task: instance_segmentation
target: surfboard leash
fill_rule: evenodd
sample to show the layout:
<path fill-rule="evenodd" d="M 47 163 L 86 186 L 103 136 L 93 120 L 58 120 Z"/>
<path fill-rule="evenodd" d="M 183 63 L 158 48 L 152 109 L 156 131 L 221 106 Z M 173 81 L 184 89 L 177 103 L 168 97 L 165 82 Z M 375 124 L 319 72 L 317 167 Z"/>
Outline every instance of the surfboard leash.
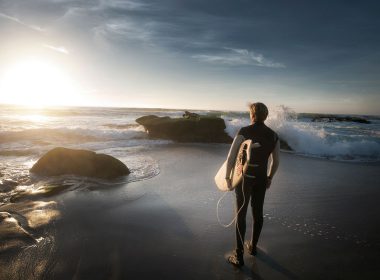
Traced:
<path fill-rule="evenodd" d="M 245 199 L 244 184 L 244 176 L 243 174 L 242 183 L 243 201 L 243 203 L 241 207 L 238 210 L 235 216 L 231 221 L 230 223 L 226 224 L 222 223 L 219 216 L 219 205 L 222 200 L 227 194 L 229 192 L 225 192 L 220 198 L 217 203 L 216 212 L 219 225 L 226 228 L 230 227 L 236 220 L 236 224 L 240 238 L 244 246 L 244 241 L 240 232 L 238 224 L 238 220 L 237 218 L 239 214 L 243 207 L 244 207 L 246 198 Z"/>

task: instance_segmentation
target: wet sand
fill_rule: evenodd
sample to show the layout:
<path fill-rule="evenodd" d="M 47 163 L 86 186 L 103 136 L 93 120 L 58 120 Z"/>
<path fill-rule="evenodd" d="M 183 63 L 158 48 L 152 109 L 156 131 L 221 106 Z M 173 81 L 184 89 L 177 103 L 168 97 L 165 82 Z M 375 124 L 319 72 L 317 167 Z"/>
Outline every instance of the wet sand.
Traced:
<path fill-rule="evenodd" d="M 0 259 L 0 277 L 17 279 L 153 279 L 374 279 L 379 277 L 380 225 L 380 214 L 378 205 L 380 197 L 379 165 L 336 162 L 282 153 L 280 167 L 265 200 L 265 219 L 257 257 L 245 256 L 246 266 L 238 270 L 226 263 L 225 255 L 234 248 L 234 227 L 226 229 L 219 225 L 216 216 L 216 204 L 222 193 L 217 190 L 213 182 L 214 175 L 226 156 L 229 147 L 225 145 L 172 145 L 148 150 L 146 154 L 158 160 L 161 172 L 155 178 L 110 188 L 77 192 L 73 191 L 48 198 L 57 202 L 60 218 L 45 229 L 49 238 L 16 254 L 3 254 Z M 229 222 L 233 216 L 234 197 L 232 192 L 220 204 L 220 215 L 224 222 Z M 248 213 L 247 236 L 250 236 L 251 215 Z"/>

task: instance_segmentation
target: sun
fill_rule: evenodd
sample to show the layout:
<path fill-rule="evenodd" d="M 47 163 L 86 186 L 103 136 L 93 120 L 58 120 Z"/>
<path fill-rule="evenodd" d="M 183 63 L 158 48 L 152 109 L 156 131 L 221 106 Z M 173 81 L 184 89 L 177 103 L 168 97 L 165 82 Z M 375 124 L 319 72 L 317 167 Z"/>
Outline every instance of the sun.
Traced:
<path fill-rule="evenodd" d="M 3 103 L 23 105 L 34 107 L 54 106 L 76 104 L 75 100 L 79 98 L 77 89 L 74 83 L 66 73 L 59 67 L 45 60 L 32 58 L 24 60 L 11 64 L 0 78 L 0 102 Z"/>

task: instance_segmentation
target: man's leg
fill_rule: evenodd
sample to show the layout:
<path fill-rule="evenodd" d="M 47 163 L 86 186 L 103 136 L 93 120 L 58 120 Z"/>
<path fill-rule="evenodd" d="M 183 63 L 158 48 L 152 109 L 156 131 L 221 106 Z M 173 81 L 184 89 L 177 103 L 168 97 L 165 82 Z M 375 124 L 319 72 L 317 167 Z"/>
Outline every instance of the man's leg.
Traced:
<path fill-rule="evenodd" d="M 250 197 L 250 189 L 249 191 L 250 186 L 246 183 L 242 184 L 241 182 L 235 189 L 236 197 L 236 212 L 237 218 L 235 224 L 235 228 L 236 246 L 235 253 L 228 257 L 228 262 L 236 266 L 240 266 L 244 265 L 244 257 L 243 259 L 244 251 L 244 239 L 246 227 L 246 218 L 247 208 L 249 203 Z"/>
<path fill-rule="evenodd" d="M 236 246 L 236 254 L 243 256 L 244 248 L 244 240 L 246 229 L 246 215 L 251 193 L 250 189 L 251 187 L 246 180 L 243 185 L 241 182 L 235 189 L 236 197 L 236 209 L 237 217 L 235 226 Z"/>
<path fill-rule="evenodd" d="M 250 253 L 254 255 L 256 254 L 256 248 L 260 235 L 263 225 L 263 208 L 266 190 L 266 184 L 262 183 L 264 184 L 257 184 L 253 186 L 252 185 L 251 203 L 253 220 L 252 237 L 251 242 L 252 248 Z"/>

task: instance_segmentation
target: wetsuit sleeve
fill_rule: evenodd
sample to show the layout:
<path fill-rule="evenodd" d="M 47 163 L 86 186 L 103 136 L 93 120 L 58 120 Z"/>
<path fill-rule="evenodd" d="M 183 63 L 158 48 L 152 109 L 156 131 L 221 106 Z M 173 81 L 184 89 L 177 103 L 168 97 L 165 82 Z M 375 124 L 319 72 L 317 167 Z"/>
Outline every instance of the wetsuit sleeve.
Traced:
<path fill-rule="evenodd" d="M 230 178 L 231 172 L 236 160 L 237 154 L 239 150 L 241 143 L 243 143 L 245 139 L 243 135 L 240 134 L 240 130 L 239 132 L 234 139 L 228 154 L 226 162 L 227 162 L 225 179 L 229 179 Z"/>
<path fill-rule="evenodd" d="M 271 158 L 271 164 L 270 164 L 268 176 L 272 178 L 275 174 L 278 168 L 279 164 L 280 146 L 280 142 L 277 137 L 277 139 L 274 150 L 272 152 L 270 156 Z"/>

